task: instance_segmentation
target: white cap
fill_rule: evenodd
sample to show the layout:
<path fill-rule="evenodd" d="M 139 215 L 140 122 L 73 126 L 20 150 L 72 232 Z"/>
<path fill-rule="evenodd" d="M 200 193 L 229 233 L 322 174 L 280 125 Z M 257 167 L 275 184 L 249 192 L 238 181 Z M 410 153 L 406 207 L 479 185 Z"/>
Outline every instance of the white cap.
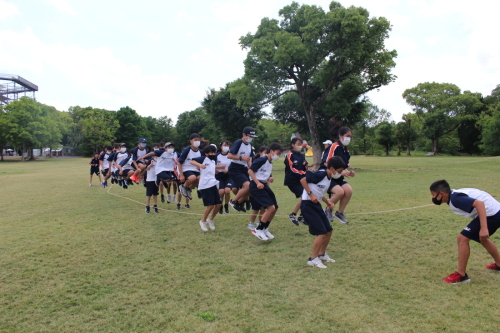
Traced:
<path fill-rule="evenodd" d="M 331 146 L 332 142 L 331 140 L 325 140 L 327 141 L 323 142 L 323 144 L 330 144 Z"/>

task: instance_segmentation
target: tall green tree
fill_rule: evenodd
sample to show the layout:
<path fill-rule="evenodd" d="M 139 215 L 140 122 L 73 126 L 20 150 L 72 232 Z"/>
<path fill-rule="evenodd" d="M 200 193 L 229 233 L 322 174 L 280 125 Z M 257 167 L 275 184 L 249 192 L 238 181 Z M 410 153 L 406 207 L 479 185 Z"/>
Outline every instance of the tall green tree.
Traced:
<path fill-rule="evenodd" d="M 375 132 L 376 136 L 376 142 L 383 146 L 385 150 L 386 156 L 388 156 L 391 148 L 393 147 L 396 142 L 395 136 L 394 133 L 394 125 L 387 121 L 384 121 L 378 125 Z"/>
<path fill-rule="evenodd" d="M 119 123 L 119 128 L 116 134 L 116 141 L 126 143 L 128 148 L 135 147 L 141 137 L 146 137 L 148 133 L 142 117 L 133 109 L 127 106 L 119 109 L 116 113 L 116 118 Z"/>
<path fill-rule="evenodd" d="M 84 142 L 90 147 L 92 154 L 100 152 L 103 148 L 103 146 L 111 144 L 115 139 L 116 132 L 119 127 L 119 123 L 114 114 L 116 113 L 101 109 L 95 109 L 88 111 L 82 121 L 82 132 L 84 136 Z"/>
<path fill-rule="evenodd" d="M 396 51 L 387 51 L 384 43 L 390 30 L 390 24 L 384 17 L 370 18 L 367 10 L 360 7 L 343 8 L 340 3 L 332 1 L 328 13 L 318 6 L 300 5 L 295 2 L 279 11 L 281 21 L 264 17 L 255 34 L 248 34 L 240 38 L 240 45 L 249 51 L 245 62 L 245 76 L 251 84 L 261 89 L 264 97 L 260 105 L 270 103 L 287 94 L 296 94 L 300 102 L 301 110 L 307 120 L 314 156 L 314 164 L 317 168 L 321 161 L 321 143 L 317 123 L 318 110 L 327 99 L 332 92 L 340 92 L 344 86 L 356 86 L 356 92 L 358 96 L 392 82 L 395 78 L 390 71 L 395 65 Z"/>
<path fill-rule="evenodd" d="M 189 144 L 189 138 L 191 134 L 196 133 L 202 135 L 202 131 L 209 125 L 210 119 L 203 107 L 201 107 L 192 111 L 188 111 L 181 113 L 178 117 L 176 125 L 177 137 L 177 146 L 178 148 Z M 214 140 L 213 138 L 210 139 Z"/>
<path fill-rule="evenodd" d="M 264 114 L 259 106 L 255 105 L 251 105 L 247 106 L 243 103 L 238 104 L 237 99 L 231 98 L 231 94 L 228 83 L 225 88 L 221 88 L 220 90 L 210 89 L 207 94 L 202 103 L 202 105 L 206 112 L 210 117 L 211 122 L 216 129 L 226 140 L 235 141 L 241 137 L 243 128 L 247 126 L 255 127 Z"/>
<path fill-rule="evenodd" d="M 457 98 L 460 94 L 460 90 L 456 85 L 448 83 L 425 82 L 419 84 L 415 87 L 404 90 L 403 97 L 412 108 L 417 116 L 423 119 L 423 133 L 433 142 L 433 154 L 439 154 L 439 139 L 446 134 L 450 133 L 456 129 L 459 123 L 459 119 L 458 115 L 460 114 L 459 101 Z"/>
<path fill-rule="evenodd" d="M 1 161 L 4 161 L 4 156 L 3 151 L 5 147 L 8 142 L 9 136 L 9 134 L 12 130 L 13 125 L 8 117 L 8 113 L 3 110 L 3 106 L 0 106 L 0 147 Z"/>
<path fill-rule="evenodd" d="M 417 139 L 418 135 L 415 126 L 412 126 L 414 122 L 414 115 L 408 114 L 403 114 L 402 120 L 404 121 L 396 123 L 396 127 L 394 132 L 395 138 L 398 144 L 398 155 L 400 155 L 401 148 L 406 148 L 406 155 L 409 156 L 411 155 L 411 143 Z"/>

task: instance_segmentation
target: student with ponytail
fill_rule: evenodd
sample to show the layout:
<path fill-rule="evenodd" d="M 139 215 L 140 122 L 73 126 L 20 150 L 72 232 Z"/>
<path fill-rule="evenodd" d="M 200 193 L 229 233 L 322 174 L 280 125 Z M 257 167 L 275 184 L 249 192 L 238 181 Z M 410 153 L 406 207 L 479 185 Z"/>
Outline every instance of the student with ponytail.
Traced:
<path fill-rule="evenodd" d="M 301 215 L 297 217 L 297 214 L 300 208 L 302 200 L 301 198 L 303 190 L 303 187 L 300 181 L 305 175 L 308 168 L 308 163 L 305 157 L 301 152 L 303 147 L 303 140 L 298 137 L 294 137 L 291 141 L 290 150 L 287 154 L 284 161 L 285 167 L 285 172 L 284 185 L 288 187 L 298 200 L 293 210 L 289 215 L 289 218 L 292 223 L 298 226 L 300 222 L 304 223 L 304 219 Z"/>

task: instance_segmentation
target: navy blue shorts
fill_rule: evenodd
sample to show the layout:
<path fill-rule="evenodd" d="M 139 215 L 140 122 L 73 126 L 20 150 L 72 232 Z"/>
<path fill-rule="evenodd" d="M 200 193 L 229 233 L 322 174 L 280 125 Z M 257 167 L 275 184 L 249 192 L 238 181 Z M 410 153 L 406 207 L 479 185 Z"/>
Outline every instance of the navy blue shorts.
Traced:
<path fill-rule="evenodd" d="M 177 179 L 175 173 L 172 171 L 163 171 L 157 174 L 157 183 L 158 183 L 163 180 L 175 180 Z"/>
<path fill-rule="evenodd" d="M 268 185 L 264 184 L 265 185 L 263 189 L 258 189 L 255 183 L 251 180 L 249 188 L 251 196 L 250 195 L 250 200 L 253 210 L 260 210 L 263 206 L 264 208 L 275 205 L 276 210 L 278 207 L 277 201 L 274 193 Z"/>
<path fill-rule="evenodd" d="M 201 176 L 199 175 L 201 174 L 197 171 L 186 171 L 184 172 L 183 173 L 183 174 L 186 180 L 191 176 L 193 175 L 197 177 Z"/>
<path fill-rule="evenodd" d="M 219 180 L 219 189 L 231 188 L 235 188 L 234 183 L 231 178 L 227 177 L 228 178 Z"/>
<path fill-rule="evenodd" d="M 303 187 L 301 184 L 302 183 L 298 183 L 294 184 L 288 185 L 288 187 L 293 194 L 298 198 L 302 196 L 304 188 Z"/>
<path fill-rule="evenodd" d="M 217 186 L 212 186 L 212 187 L 205 189 L 200 190 L 203 203 L 205 207 L 208 206 L 217 205 L 222 203 L 218 190 Z"/>
<path fill-rule="evenodd" d="M 109 171 L 109 169 L 105 169 L 102 171 L 102 175 L 104 176 L 108 176 L 107 175 Z"/>
<path fill-rule="evenodd" d="M 342 186 L 348 183 L 344 178 L 343 176 L 337 179 L 332 178 L 327 193 L 331 193 L 331 191 L 333 188 L 334 187 L 338 185 L 338 186 Z"/>
<path fill-rule="evenodd" d="M 333 229 L 325 214 L 323 209 L 320 203 L 314 203 L 310 200 L 302 200 L 301 207 L 301 211 L 302 215 L 307 223 L 309 227 L 309 233 L 316 236 L 320 235 L 324 235 L 333 230 Z"/>
<path fill-rule="evenodd" d="M 243 170 L 233 171 L 230 168 L 228 172 L 230 177 L 233 181 L 234 188 L 238 188 L 238 189 L 242 187 L 244 183 L 250 181 L 250 180 L 247 167 Z"/>
<path fill-rule="evenodd" d="M 159 187 L 157 186 L 155 181 L 148 181 L 144 184 L 146 184 L 146 196 L 150 197 L 151 196 L 157 196 L 159 193 Z"/>
<path fill-rule="evenodd" d="M 479 235 L 480 228 L 480 224 L 479 217 L 475 217 L 461 232 L 461 234 L 466 237 L 477 242 L 480 242 Z M 500 211 L 495 215 L 487 217 L 487 225 L 490 236 L 493 235 L 500 226 Z"/>

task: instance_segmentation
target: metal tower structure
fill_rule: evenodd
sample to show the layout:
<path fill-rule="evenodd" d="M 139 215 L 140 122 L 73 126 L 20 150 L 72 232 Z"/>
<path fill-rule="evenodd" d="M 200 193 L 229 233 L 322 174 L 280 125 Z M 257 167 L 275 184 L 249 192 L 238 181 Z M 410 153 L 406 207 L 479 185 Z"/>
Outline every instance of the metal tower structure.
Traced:
<path fill-rule="evenodd" d="M 35 99 L 35 92 L 38 91 L 38 86 L 23 78 L 17 75 L 4 74 L 0 74 L 0 105 L 5 105 L 14 100 L 18 100 L 20 96 L 18 95 L 24 93 L 24 96 L 27 96 L 27 94 L 31 94 L 31 98 Z"/>

